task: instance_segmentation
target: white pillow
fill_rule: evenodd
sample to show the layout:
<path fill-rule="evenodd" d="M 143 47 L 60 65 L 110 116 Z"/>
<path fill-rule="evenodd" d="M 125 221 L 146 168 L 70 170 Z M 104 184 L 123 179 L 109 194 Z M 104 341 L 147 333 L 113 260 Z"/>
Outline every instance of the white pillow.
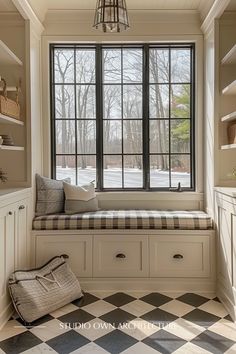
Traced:
<path fill-rule="evenodd" d="M 87 185 L 77 186 L 71 185 L 63 181 L 63 185 L 65 194 L 65 213 L 68 214 L 72 214 L 91 211 L 97 211 L 98 209 L 98 201 L 96 196 L 94 184 L 93 183 L 85 184 Z"/>

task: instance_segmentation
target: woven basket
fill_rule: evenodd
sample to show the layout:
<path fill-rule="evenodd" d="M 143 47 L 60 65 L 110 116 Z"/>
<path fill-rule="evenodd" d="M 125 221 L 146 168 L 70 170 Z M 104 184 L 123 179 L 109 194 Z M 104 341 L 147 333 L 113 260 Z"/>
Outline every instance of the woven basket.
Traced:
<path fill-rule="evenodd" d="M 16 119 L 20 119 L 20 106 L 18 100 L 18 90 L 17 88 L 16 101 L 13 100 L 8 98 L 7 95 L 6 82 L 2 77 L 1 82 L 2 84 L 3 82 L 3 93 L 4 94 L 0 95 L 0 113 L 7 116 L 12 117 Z"/>
<path fill-rule="evenodd" d="M 233 125 L 228 126 L 228 143 L 231 144 L 236 144 L 236 124 L 231 124 Z"/>

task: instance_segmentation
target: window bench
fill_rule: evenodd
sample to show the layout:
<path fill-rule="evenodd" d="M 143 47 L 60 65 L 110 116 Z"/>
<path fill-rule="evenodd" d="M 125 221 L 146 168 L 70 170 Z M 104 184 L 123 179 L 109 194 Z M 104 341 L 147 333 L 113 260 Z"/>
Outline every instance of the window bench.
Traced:
<path fill-rule="evenodd" d="M 146 210 L 99 210 L 101 211 L 70 215 L 61 214 L 36 217 L 33 222 L 33 266 L 39 266 L 55 255 L 62 254 L 69 254 L 68 262 L 73 270 L 80 280 L 84 290 L 106 289 L 113 290 L 127 290 L 131 289 L 165 291 L 215 291 L 215 246 L 214 233 L 210 216 L 201 211 L 168 211 Z"/>
<path fill-rule="evenodd" d="M 101 210 L 94 212 L 87 212 L 79 214 L 68 215 L 64 214 L 59 214 L 36 217 L 33 222 L 33 229 L 38 230 L 70 230 L 99 229 L 156 229 L 161 230 L 165 229 L 170 230 L 176 229 L 181 230 L 206 230 L 212 228 L 212 222 L 210 216 L 202 211 L 169 211 L 147 210 Z"/>

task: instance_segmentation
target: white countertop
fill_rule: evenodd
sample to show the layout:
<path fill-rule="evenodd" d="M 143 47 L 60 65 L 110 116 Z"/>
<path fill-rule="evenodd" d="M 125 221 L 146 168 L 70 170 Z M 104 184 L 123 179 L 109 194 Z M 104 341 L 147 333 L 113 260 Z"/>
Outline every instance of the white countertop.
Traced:
<path fill-rule="evenodd" d="M 26 188 L 9 188 L 7 189 L 0 189 L 0 196 L 4 196 L 8 194 L 17 192 L 22 190 Z"/>
<path fill-rule="evenodd" d="M 219 186 L 215 187 L 215 189 L 216 191 L 229 196 L 235 198 L 236 198 L 236 188 L 234 187 L 220 187 Z"/>
<path fill-rule="evenodd" d="M 4 188 L 6 189 L 2 188 L 4 189 L 0 189 L 0 200 L 2 200 L 9 197 L 19 194 L 23 191 L 26 192 L 30 191 L 31 188 Z"/>

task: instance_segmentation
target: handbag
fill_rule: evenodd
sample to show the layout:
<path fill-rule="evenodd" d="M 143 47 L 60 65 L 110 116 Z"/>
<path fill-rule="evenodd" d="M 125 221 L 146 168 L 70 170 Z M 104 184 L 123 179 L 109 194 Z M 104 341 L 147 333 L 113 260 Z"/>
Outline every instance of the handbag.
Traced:
<path fill-rule="evenodd" d="M 12 117 L 16 119 L 20 119 L 20 107 L 18 95 L 19 93 L 19 89 L 17 86 L 16 101 L 13 100 L 8 98 L 7 95 L 7 87 L 6 82 L 2 77 L 0 82 L 3 83 L 3 93 L 4 94 L 0 95 L 0 113 L 7 116 Z"/>
<path fill-rule="evenodd" d="M 53 258 L 40 268 L 23 271 L 22 270 L 18 270 L 12 273 L 8 282 L 8 287 L 13 304 L 18 314 L 23 321 L 27 323 L 30 323 L 43 316 L 58 309 L 75 300 L 82 297 L 83 295 L 79 282 L 75 275 L 70 268 L 66 261 L 67 255 L 61 255 Z"/>

